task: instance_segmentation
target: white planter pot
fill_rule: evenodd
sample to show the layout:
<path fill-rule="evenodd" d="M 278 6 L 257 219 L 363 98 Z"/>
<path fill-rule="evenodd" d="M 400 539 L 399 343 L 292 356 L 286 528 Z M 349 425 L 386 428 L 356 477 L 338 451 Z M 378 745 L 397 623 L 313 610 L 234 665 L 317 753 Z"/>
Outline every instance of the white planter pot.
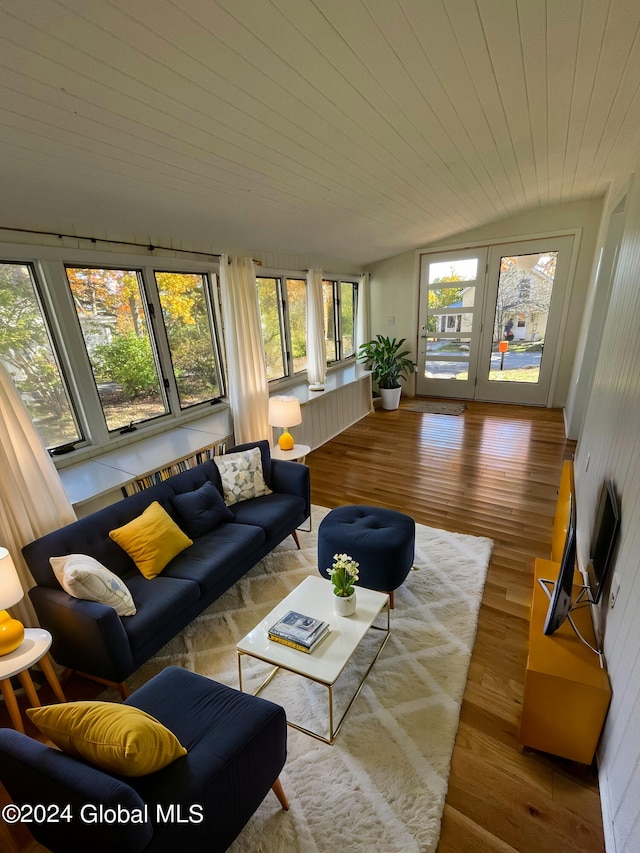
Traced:
<path fill-rule="evenodd" d="M 382 408 L 386 410 L 394 410 L 398 408 L 401 394 L 401 388 L 389 389 L 380 388 L 379 390 L 382 400 Z"/>
<path fill-rule="evenodd" d="M 347 597 L 342 597 L 334 595 L 334 610 L 337 616 L 349 616 L 356 612 L 356 592 L 354 591 L 352 595 Z"/>

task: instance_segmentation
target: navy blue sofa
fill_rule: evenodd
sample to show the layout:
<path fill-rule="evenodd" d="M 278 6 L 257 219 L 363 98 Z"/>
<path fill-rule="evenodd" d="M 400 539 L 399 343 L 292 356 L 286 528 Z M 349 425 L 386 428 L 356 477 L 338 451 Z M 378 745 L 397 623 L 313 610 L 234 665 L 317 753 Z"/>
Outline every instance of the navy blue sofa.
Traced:
<path fill-rule="evenodd" d="M 265 480 L 273 493 L 231 505 L 233 518 L 192 539 L 194 543 L 175 557 L 154 580 L 146 580 L 127 553 L 109 537 L 109 531 L 131 521 L 156 500 L 180 526 L 181 520 L 171 498 L 192 491 L 210 481 L 223 494 L 218 467 L 210 460 L 42 537 L 23 547 L 23 554 L 37 585 L 28 591 L 41 625 L 52 633 L 52 655 L 61 666 L 118 687 L 124 698 L 127 694 L 125 680 L 286 537 L 293 534 L 310 515 L 310 477 L 307 465 L 272 459 L 267 441 L 233 447 L 233 452 L 259 446 Z M 71 597 L 60 587 L 48 559 L 73 553 L 89 554 L 126 582 L 138 610 L 134 616 L 118 616 L 112 607 Z"/>
<path fill-rule="evenodd" d="M 13 730 L 0 728 L 0 779 L 16 805 L 45 804 L 50 816 L 58 805 L 62 819 L 30 822 L 27 826 L 37 840 L 54 853 L 79 850 L 94 853 L 173 853 L 181 849 L 197 853 L 225 851 L 272 788 L 284 809 L 288 808 L 286 796 L 278 778 L 286 759 L 286 717 L 282 707 L 174 666 L 164 669 L 124 702 L 148 713 L 172 731 L 188 752 L 164 769 L 146 776 L 128 777 L 113 775 Z M 145 819 L 136 823 L 137 815 L 143 815 Z M 109 817 L 119 813 L 120 819 Z"/>

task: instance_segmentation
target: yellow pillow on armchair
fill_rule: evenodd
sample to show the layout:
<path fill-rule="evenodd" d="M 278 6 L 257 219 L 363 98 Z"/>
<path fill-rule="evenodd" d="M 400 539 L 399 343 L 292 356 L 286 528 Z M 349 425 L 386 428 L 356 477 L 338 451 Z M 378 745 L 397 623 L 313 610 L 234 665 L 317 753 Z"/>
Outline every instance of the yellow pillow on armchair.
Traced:
<path fill-rule="evenodd" d="M 187 753 L 174 734 L 152 716 L 134 707 L 99 701 L 78 701 L 27 709 L 27 715 L 40 731 L 65 753 L 83 759 L 108 772 L 130 777 L 146 775 L 161 769 Z"/>
<path fill-rule="evenodd" d="M 109 536 L 127 552 L 143 575 L 148 579 L 154 579 L 173 558 L 193 542 L 171 518 L 156 500 L 155 501 L 145 509 L 141 515 L 119 528 L 110 531 Z"/>

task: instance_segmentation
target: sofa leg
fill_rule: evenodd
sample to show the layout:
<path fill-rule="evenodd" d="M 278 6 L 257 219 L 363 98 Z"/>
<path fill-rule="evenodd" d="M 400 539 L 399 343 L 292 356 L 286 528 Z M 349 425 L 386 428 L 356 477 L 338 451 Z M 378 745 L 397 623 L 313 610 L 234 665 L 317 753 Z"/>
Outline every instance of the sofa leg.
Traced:
<path fill-rule="evenodd" d="M 390 604 L 390 609 L 394 609 L 394 591 L 392 590 L 387 594 L 389 594 Z"/>
<path fill-rule="evenodd" d="M 293 530 L 291 534 L 296 544 L 298 549 L 300 549 L 300 545 L 298 536 L 296 530 Z"/>
<path fill-rule="evenodd" d="M 272 786 L 272 789 L 279 801 L 284 811 L 289 811 L 289 806 L 288 801 L 281 782 L 278 777 Z"/>

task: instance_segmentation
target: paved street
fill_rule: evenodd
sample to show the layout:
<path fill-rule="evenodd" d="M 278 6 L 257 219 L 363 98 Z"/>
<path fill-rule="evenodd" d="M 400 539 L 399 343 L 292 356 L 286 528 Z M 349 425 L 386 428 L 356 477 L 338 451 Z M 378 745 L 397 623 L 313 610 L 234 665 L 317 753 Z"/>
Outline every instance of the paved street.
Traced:
<path fill-rule="evenodd" d="M 504 356 L 504 370 L 509 370 L 540 366 L 542 354 L 539 350 L 531 352 L 507 352 Z M 467 373 L 468 366 L 466 362 L 457 360 L 445 361 L 428 360 L 428 374 L 432 376 L 439 376 L 443 378 L 455 378 L 458 374 Z M 491 370 L 500 370 L 501 353 L 491 353 Z"/>

